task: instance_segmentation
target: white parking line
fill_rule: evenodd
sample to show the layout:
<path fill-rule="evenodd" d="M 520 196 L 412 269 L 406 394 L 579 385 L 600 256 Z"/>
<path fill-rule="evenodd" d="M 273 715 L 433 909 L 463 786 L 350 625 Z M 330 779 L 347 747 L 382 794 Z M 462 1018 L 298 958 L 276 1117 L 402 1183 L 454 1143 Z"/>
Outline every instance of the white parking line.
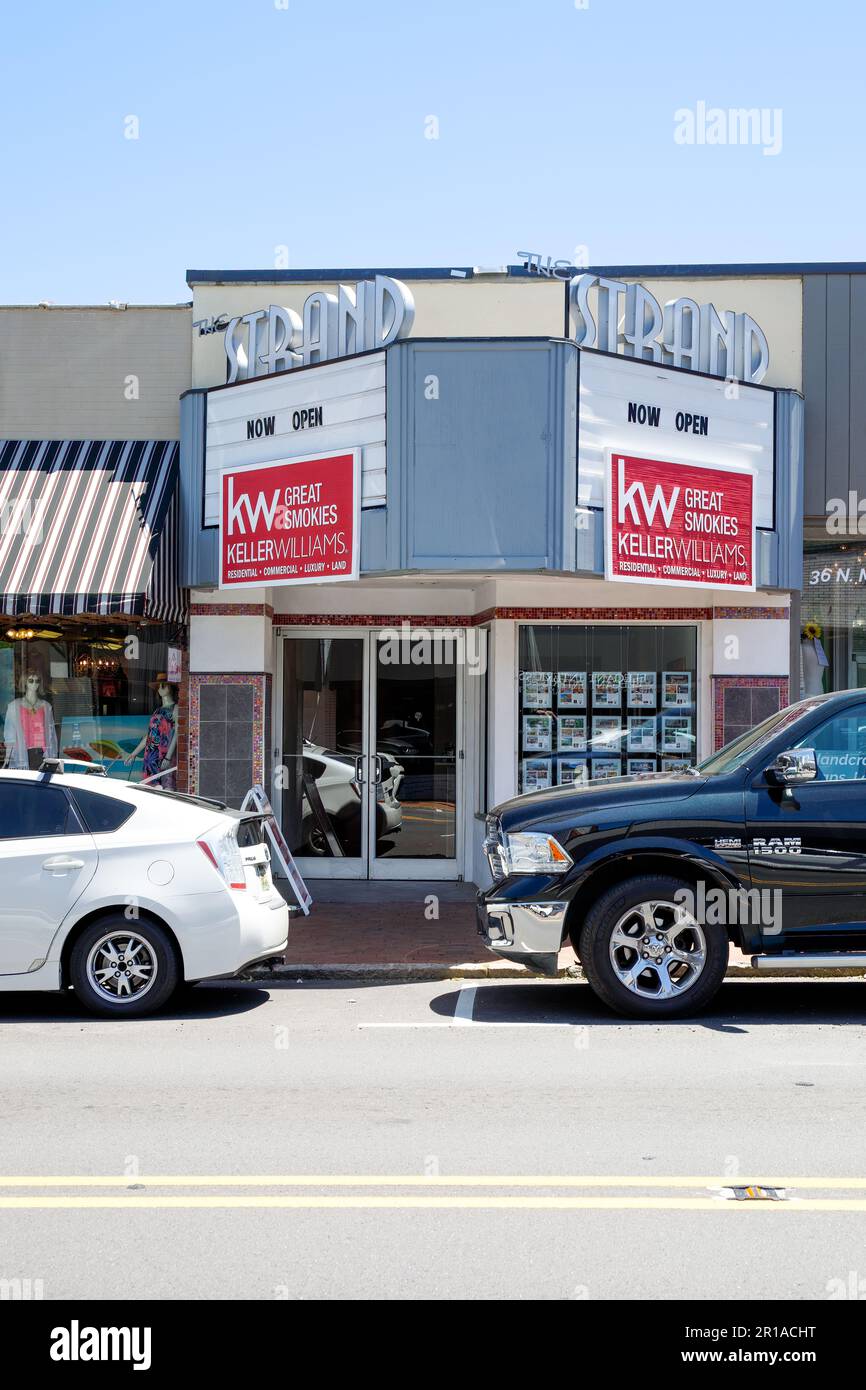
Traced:
<path fill-rule="evenodd" d="M 471 1024 L 473 1020 L 473 1012 L 477 987 L 464 987 L 459 991 L 454 1014 L 454 1022 L 461 1024 Z"/>
<path fill-rule="evenodd" d="M 470 1023 L 473 1030 L 512 1028 L 545 1028 L 549 1031 L 562 1028 L 572 1029 L 582 1026 L 578 1024 L 525 1021 L 492 1021 L 488 1022 L 465 1019 L 452 1018 L 419 1022 L 374 1022 L 358 1023 L 357 1028 L 361 1030 L 382 1029 L 422 1029 L 451 1028 L 465 1026 Z"/>

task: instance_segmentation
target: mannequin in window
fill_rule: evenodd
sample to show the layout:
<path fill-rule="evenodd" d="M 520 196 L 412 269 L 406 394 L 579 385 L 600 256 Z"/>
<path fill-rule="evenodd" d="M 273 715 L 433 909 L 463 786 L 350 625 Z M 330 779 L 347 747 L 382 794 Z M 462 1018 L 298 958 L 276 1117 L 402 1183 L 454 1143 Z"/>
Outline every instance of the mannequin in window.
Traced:
<path fill-rule="evenodd" d="M 149 785 L 171 791 L 176 790 L 176 772 L 167 770 L 175 767 L 175 756 L 177 744 L 177 725 L 176 718 L 178 685 L 168 682 L 165 673 L 161 673 L 153 684 L 161 702 L 150 718 L 148 729 L 134 750 L 123 761 L 129 767 L 143 751 L 143 767 L 142 780 L 153 778 Z"/>
<path fill-rule="evenodd" d="M 57 756 L 57 740 L 52 707 L 42 696 L 40 676 L 32 670 L 24 674 L 20 687 L 23 695 L 9 702 L 6 710 L 4 734 L 5 751 L 4 768 L 37 770 L 45 757 Z"/>

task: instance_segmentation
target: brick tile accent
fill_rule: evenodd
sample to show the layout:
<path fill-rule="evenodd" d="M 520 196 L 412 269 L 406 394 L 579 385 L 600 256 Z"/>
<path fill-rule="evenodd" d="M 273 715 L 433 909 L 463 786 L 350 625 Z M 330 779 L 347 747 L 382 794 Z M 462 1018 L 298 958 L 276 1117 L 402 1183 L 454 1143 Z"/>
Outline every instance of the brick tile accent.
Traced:
<path fill-rule="evenodd" d="M 775 710 L 784 708 L 789 702 L 789 678 L 781 676 L 713 676 L 714 748 L 718 750 L 733 738 L 752 727 Z M 726 719 L 726 695 L 730 692 L 742 693 L 740 713 L 729 707 L 731 716 Z M 757 707 L 758 702 L 751 692 L 766 691 L 778 692 L 777 698 L 759 703 L 769 705 L 763 711 Z"/>
<path fill-rule="evenodd" d="M 273 610 L 272 605 L 248 603 L 234 604 L 228 603 L 202 604 L 190 605 L 190 615 L 207 617 L 212 616 L 226 617 L 243 616 L 261 616 L 273 618 Z"/>

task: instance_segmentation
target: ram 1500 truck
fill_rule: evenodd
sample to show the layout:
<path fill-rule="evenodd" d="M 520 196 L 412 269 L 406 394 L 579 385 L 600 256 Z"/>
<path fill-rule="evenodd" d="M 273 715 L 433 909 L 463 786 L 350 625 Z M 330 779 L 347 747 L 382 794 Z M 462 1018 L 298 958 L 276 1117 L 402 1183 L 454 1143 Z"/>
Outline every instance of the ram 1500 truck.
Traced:
<path fill-rule="evenodd" d="M 488 816 L 485 849 L 494 882 L 478 895 L 478 929 L 494 954 L 548 975 L 555 973 L 560 946 L 570 939 L 592 989 L 613 1009 L 632 1016 L 664 1018 L 695 1012 L 711 1000 L 724 978 L 731 943 L 753 956 L 756 967 L 788 968 L 866 966 L 866 689 L 809 698 L 782 710 L 696 767 L 674 773 L 650 773 L 525 794 L 494 808 Z"/>

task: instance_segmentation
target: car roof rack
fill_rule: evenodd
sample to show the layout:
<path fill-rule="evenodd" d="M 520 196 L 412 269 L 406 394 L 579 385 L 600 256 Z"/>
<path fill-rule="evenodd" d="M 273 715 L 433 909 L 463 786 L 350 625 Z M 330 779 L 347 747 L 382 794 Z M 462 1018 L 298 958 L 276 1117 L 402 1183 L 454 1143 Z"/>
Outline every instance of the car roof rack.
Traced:
<path fill-rule="evenodd" d="M 79 770 L 87 774 L 107 776 L 105 767 L 100 764 L 96 764 L 83 760 L 64 758 L 51 757 L 44 758 L 40 766 L 39 771 L 46 774 L 48 778 L 59 771 L 62 775 L 66 766 L 70 766 L 73 770 Z"/>

